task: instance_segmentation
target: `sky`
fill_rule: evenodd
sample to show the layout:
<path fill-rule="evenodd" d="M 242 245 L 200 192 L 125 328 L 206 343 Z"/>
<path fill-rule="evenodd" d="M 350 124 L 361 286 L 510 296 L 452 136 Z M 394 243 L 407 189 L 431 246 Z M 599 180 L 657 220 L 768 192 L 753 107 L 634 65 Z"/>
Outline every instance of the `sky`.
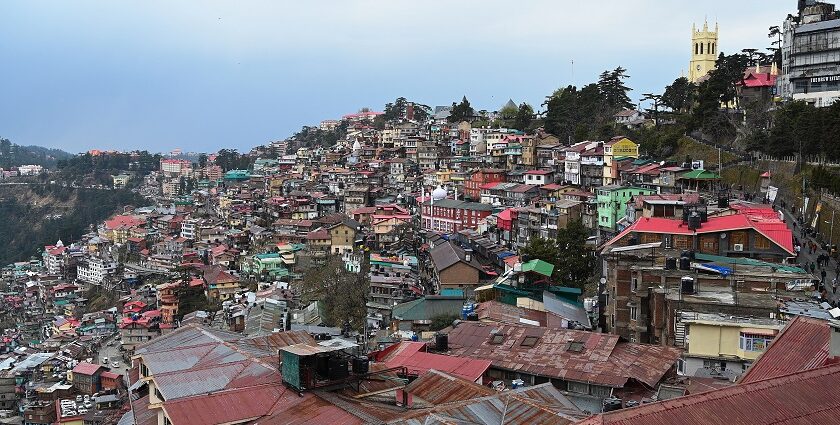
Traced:
<path fill-rule="evenodd" d="M 631 98 L 637 102 L 643 93 L 658 92 L 688 69 L 692 23 L 720 23 L 719 50 L 726 53 L 769 46 L 767 27 L 778 24 L 797 7 L 795 0 L 775 1 L 759 0 L 690 2 L 666 0 L 579 1 L 557 0 L 429 0 L 422 2 L 389 0 L 214 1 L 210 0 L 74 1 L 5 0 L 0 3 L 0 136 L 22 145 L 40 145 L 75 152 L 98 149 L 213 152 L 221 148 L 247 149 L 287 137 L 302 127 L 368 107 L 378 110 L 399 96 L 429 105 L 447 105 L 466 96 L 476 109 L 498 110 L 508 99 L 539 106 L 556 88 L 593 82 L 601 71 L 621 66 L 628 69 Z"/>

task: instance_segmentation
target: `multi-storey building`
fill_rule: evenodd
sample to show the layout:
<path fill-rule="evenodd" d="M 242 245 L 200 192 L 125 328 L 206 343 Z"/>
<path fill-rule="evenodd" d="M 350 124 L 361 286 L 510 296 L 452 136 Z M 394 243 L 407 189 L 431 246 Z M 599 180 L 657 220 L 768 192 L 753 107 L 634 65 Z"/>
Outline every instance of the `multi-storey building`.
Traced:
<path fill-rule="evenodd" d="M 439 199 L 441 200 L 427 201 L 422 204 L 421 225 L 422 229 L 440 233 L 454 233 L 466 228 L 476 228 L 481 220 L 490 215 L 493 209 L 491 205 L 480 203 L 446 199 Z"/>
<path fill-rule="evenodd" d="M 829 106 L 840 98 L 840 15 L 835 9 L 835 5 L 813 0 L 800 0 L 798 14 L 788 16 L 782 26 L 782 71 L 776 81 L 778 95 L 784 99 L 805 101 L 818 107 Z"/>

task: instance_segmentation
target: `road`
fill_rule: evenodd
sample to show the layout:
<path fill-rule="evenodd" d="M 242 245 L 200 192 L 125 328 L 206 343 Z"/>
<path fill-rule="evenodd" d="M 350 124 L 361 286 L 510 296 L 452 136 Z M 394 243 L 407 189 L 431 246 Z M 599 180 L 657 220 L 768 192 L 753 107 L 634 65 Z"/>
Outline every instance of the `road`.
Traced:
<path fill-rule="evenodd" d="M 821 247 L 820 242 L 815 238 L 811 236 L 803 236 L 799 223 L 794 228 L 795 218 L 788 210 L 783 210 L 785 216 L 785 220 L 793 232 L 794 238 L 804 245 L 798 257 L 799 264 L 804 268 L 810 263 L 816 263 L 819 255 L 828 253 Z M 840 287 L 840 277 L 836 272 L 840 267 L 835 259 L 829 258 L 828 265 L 823 268 L 826 272 L 825 282 L 826 294 L 827 299 L 832 305 L 836 305 L 840 299 L 840 289 L 835 293 L 832 289 L 832 283 L 836 278 Z M 806 245 L 809 242 L 814 242 L 818 247 L 814 253 L 811 253 Z M 814 274 L 817 279 L 821 278 L 821 268 L 816 266 Z"/>
<path fill-rule="evenodd" d="M 99 354 L 97 361 L 104 366 L 111 368 L 111 371 L 125 375 L 126 375 L 128 370 L 126 362 L 123 358 L 119 349 L 120 347 L 120 341 L 115 339 L 115 338 L 118 333 L 113 336 L 103 341 Z M 119 367 L 114 367 L 112 363 L 115 361 L 119 362 Z M 103 361 L 106 356 L 108 359 L 108 365 Z"/>

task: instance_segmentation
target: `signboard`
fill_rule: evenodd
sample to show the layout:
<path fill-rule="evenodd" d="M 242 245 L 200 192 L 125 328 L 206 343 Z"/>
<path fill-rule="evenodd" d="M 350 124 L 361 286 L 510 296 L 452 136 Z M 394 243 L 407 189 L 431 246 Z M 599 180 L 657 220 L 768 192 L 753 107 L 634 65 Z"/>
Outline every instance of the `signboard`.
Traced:
<path fill-rule="evenodd" d="M 639 154 L 638 145 L 630 140 L 626 138 L 624 138 L 615 143 L 612 147 L 613 155 L 617 157 L 629 157 L 638 158 Z"/>
<path fill-rule="evenodd" d="M 833 76 L 828 76 L 814 77 L 810 78 L 810 83 L 816 83 L 831 82 L 840 81 L 840 75 L 831 75 Z"/>
<path fill-rule="evenodd" d="M 704 160 L 693 160 L 691 164 L 691 168 L 694 170 L 705 170 L 704 164 Z"/>
<path fill-rule="evenodd" d="M 819 214 L 821 210 L 822 206 L 822 202 L 820 201 L 819 201 L 816 206 L 815 210 L 814 217 L 811 224 L 811 228 L 816 229 L 819 218 Z"/>
<path fill-rule="evenodd" d="M 768 186 L 767 191 L 767 197 L 772 205 L 773 202 L 774 203 L 778 192 L 778 188 L 774 186 L 770 185 L 772 186 Z"/>

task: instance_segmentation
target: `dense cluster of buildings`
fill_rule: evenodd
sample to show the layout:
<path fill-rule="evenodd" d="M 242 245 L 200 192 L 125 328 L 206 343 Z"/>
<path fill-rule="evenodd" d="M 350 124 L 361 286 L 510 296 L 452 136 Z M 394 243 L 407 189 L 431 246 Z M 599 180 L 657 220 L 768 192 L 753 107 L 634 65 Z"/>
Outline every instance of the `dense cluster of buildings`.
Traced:
<path fill-rule="evenodd" d="M 415 120 L 411 104 L 402 116 L 382 122 L 382 113 L 367 110 L 319 123 L 318 130 L 342 136 L 330 147 L 289 139 L 254 148 L 248 155 L 249 167 L 226 170 L 213 154 L 201 165 L 174 156 L 161 159 L 158 170 L 145 175 L 129 171 L 113 176 L 114 189 L 129 187 L 147 197 L 149 206 L 127 206 L 74 241 L 44 246 L 41 256 L 3 267 L 0 300 L 0 423 L 50 424 L 343 423 L 554 423 L 558 424 L 705 423 L 711 416 L 728 423 L 833 422 L 840 401 L 825 395 L 840 382 L 840 309 L 813 271 L 800 266 L 799 245 L 787 217 L 772 205 L 769 170 L 747 189 L 771 203 L 755 203 L 721 187 L 721 176 L 698 162 L 646 157 L 631 138 L 570 142 L 539 130 L 529 132 L 449 120 L 450 107 L 436 107 L 425 121 Z M 831 5 L 801 0 L 799 16 L 790 16 L 783 27 L 783 68 L 746 70 L 741 96 L 766 96 L 776 83 L 795 98 L 810 94 L 818 104 L 831 96 L 831 76 L 802 69 L 817 66 L 805 40 L 829 39 L 837 15 Z M 333 264 L 365 284 L 362 293 L 364 309 L 363 327 L 324 319 L 332 313 L 304 290 L 308 275 Z M 595 276 L 565 287 L 556 263 L 523 254 L 535 238 L 554 239 L 571 225 L 589 235 L 579 255 L 596 257 Z M 701 80 L 714 66 L 718 31 L 694 29 L 691 80 Z M 653 125 L 640 111 L 625 109 L 614 116 L 616 129 Z M 758 403 L 774 403 L 779 409 L 754 409 Z"/>

